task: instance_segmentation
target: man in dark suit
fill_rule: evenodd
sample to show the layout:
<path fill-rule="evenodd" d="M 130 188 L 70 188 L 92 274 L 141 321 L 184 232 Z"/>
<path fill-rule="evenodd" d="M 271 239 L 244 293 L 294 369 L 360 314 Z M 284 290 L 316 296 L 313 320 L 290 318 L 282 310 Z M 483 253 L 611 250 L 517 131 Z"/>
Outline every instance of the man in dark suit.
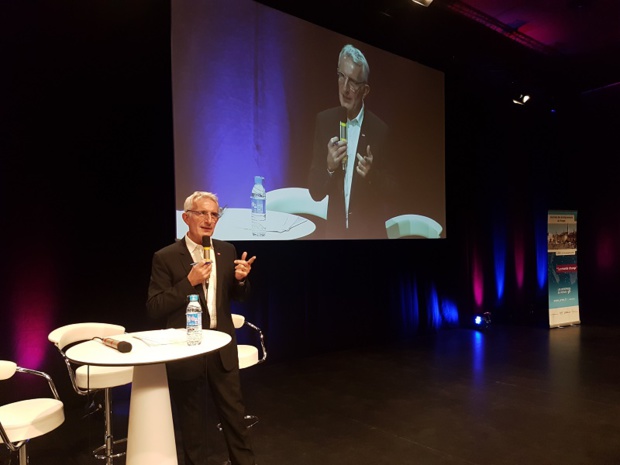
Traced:
<path fill-rule="evenodd" d="M 329 109 L 318 114 L 316 119 L 312 163 L 308 180 L 309 190 L 314 200 L 319 201 L 329 195 L 326 229 L 326 238 L 386 238 L 384 208 L 391 182 L 387 174 L 389 148 L 388 126 L 377 116 L 365 107 L 364 100 L 371 90 L 368 82 L 369 66 L 362 52 L 351 45 L 346 45 L 340 52 L 337 71 L 340 107 Z"/>
<path fill-rule="evenodd" d="M 219 350 L 205 355 L 167 364 L 167 369 L 171 396 L 175 409 L 175 421 L 181 432 L 185 465 L 207 465 L 207 439 L 209 427 L 206 423 L 206 403 L 207 383 L 211 392 L 222 427 L 232 465 L 255 465 L 255 460 L 248 432 L 243 420 L 245 414 L 239 376 L 239 369 L 235 330 L 231 315 L 231 300 L 244 300 L 249 293 L 250 284 L 247 278 L 256 257 L 247 259 L 247 251 L 238 260 L 235 245 L 215 239 L 211 240 L 210 261 L 203 257 L 203 237 L 212 237 L 220 212 L 217 196 L 207 192 L 195 192 L 185 200 L 183 218 L 189 229 L 184 238 L 156 252 L 153 257 L 147 304 L 147 312 L 152 318 L 165 319 L 166 328 L 185 328 L 185 311 L 189 294 L 198 294 L 203 308 L 203 327 L 225 332 L 232 337 L 232 341 Z"/>

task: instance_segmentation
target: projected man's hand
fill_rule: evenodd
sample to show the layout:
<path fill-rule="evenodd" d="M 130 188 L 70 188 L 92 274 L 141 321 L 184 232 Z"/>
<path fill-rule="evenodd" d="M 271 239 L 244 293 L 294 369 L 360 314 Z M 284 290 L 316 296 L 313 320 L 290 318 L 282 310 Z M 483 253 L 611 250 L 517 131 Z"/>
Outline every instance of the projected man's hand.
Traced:
<path fill-rule="evenodd" d="M 373 157 L 369 144 L 366 149 L 367 154 L 364 158 L 359 152 L 356 157 L 358 161 L 356 166 L 356 170 L 358 174 L 365 178 L 367 177 L 371 169 L 373 161 Z"/>
<path fill-rule="evenodd" d="M 347 153 L 347 141 L 340 141 L 337 137 L 333 137 L 329 142 L 327 148 L 328 148 L 327 161 L 327 167 L 330 172 L 335 171 L 341 164 L 343 159 Z"/>

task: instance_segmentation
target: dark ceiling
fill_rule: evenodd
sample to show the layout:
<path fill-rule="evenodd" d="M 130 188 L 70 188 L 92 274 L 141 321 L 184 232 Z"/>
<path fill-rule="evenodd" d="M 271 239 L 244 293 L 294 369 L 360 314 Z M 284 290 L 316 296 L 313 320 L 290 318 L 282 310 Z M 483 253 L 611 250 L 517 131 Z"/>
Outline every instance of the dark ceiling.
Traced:
<path fill-rule="evenodd" d="M 559 53 L 572 56 L 589 55 L 596 55 L 618 49 L 620 42 L 620 3 L 616 0 L 547 0 L 543 1 L 523 0 L 464 0 L 463 3 L 506 26 L 525 35 Z"/>
<path fill-rule="evenodd" d="M 311 2 L 292 2 L 288 0 L 257 0 L 262 3 L 357 39 L 448 72 L 463 73 L 472 78 L 501 85 L 514 85 L 539 91 L 544 88 L 546 92 L 582 94 L 611 89 L 617 93 L 620 80 L 620 0 L 436 0 L 427 8 L 406 0 L 315 0 Z"/>

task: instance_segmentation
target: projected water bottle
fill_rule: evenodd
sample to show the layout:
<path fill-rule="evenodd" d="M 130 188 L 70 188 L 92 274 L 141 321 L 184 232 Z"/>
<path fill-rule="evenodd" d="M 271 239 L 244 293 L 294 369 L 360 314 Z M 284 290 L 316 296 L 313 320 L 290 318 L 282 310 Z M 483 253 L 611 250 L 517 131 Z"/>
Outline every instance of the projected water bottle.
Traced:
<path fill-rule="evenodd" d="M 251 223 L 253 236 L 261 237 L 266 235 L 266 192 L 263 183 L 263 177 L 259 176 L 254 176 L 254 184 L 251 195 Z"/>

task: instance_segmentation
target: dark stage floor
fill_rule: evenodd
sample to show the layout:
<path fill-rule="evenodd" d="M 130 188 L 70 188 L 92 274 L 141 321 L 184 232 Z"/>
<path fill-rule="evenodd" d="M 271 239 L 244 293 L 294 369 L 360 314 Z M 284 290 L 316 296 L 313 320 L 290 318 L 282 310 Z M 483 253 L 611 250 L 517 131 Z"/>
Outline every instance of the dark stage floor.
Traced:
<path fill-rule="evenodd" d="M 410 464 L 433 465 L 533 465 L 620 464 L 620 327 L 588 327 L 583 325 L 556 329 L 495 326 L 484 332 L 461 329 L 448 330 L 394 347 L 377 347 L 327 354 L 287 363 L 268 363 L 242 371 L 248 410 L 261 418 L 252 431 L 259 465 L 393 465 Z M 99 443 L 99 424 L 78 418 L 80 411 L 68 409 L 66 423 L 55 432 L 30 442 L 30 465 L 88 465 L 105 463 L 90 458 L 84 451 Z M 213 437 L 217 464 L 225 460 L 221 435 L 216 429 L 214 418 Z M 117 410 L 127 410 L 122 399 L 115 404 Z M 124 465 L 125 459 L 116 459 L 114 464 Z"/>

